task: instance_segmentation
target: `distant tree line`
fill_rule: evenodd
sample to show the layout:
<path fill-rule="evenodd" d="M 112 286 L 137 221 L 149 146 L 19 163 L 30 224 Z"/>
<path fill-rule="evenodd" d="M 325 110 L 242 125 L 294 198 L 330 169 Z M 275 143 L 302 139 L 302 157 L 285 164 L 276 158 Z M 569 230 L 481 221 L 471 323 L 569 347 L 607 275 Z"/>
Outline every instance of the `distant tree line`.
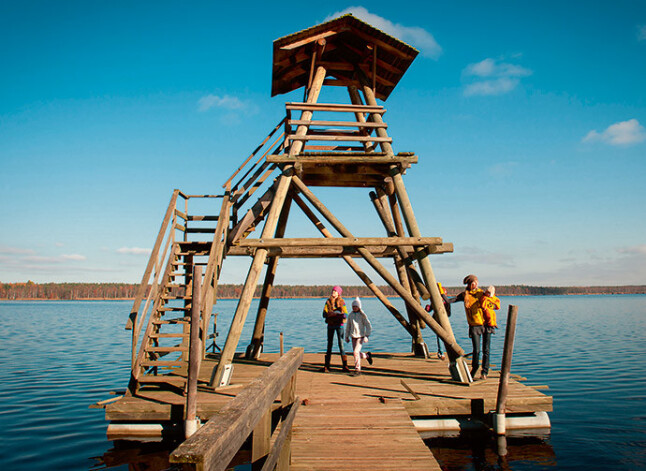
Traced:
<path fill-rule="evenodd" d="M 117 299 L 134 299 L 138 284 L 115 283 L 36 283 L 29 281 L 21 283 L 0 283 L 0 300 L 36 299 L 49 300 Z M 597 294 L 646 294 L 646 285 L 614 286 L 552 287 L 546 287 L 522 285 L 502 285 L 497 287 L 496 294 L 501 296 L 524 295 L 574 295 Z M 332 289 L 333 285 L 277 285 L 272 288 L 271 296 L 275 298 L 291 298 L 328 297 Z M 242 292 L 243 286 L 238 284 L 219 284 L 218 289 L 218 298 L 239 298 Z M 372 292 L 364 285 L 356 286 L 343 286 L 345 297 L 355 296 L 366 297 L 373 296 Z M 388 296 L 396 296 L 395 290 L 388 286 L 383 286 L 379 288 Z M 464 287 L 447 287 L 448 294 L 455 297 Z M 257 286 L 255 297 L 260 296 L 261 286 Z"/>

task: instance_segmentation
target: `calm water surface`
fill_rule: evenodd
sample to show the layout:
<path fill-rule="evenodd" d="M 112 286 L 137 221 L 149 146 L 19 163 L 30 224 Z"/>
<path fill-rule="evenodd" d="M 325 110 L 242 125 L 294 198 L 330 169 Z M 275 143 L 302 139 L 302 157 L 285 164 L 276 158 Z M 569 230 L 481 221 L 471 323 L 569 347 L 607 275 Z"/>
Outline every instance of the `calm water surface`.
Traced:
<path fill-rule="evenodd" d="M 547 384 L 554 399 L 551 435 L 542 439 L 523 437 L 508 440 L 508 454 L 505 463 L 496 458 L 495 445 L 487 436 L 427 441 L 446 470 L 499 469 L 528 470 L 553 469 L 602 469 L 625 470 L 646 469 L 646 380 L 643 373 L 646 355 L 646 296 L 576 296 L 504 297 L 499 330 L 492 343 L 492 363 L 500 365 L 505 320 L 508 304 L 520 306 L 512 372 L 528 377 L 528 384 Z M 106 441 L 104 410 L 87 408 L 89 404 L 111 397 L 108 392 L 125 388 L 129 376 L 130 332 L 123 329 L 131 304 L 126 301 L 86 302 L 0 302 L 0 345 L 0 470 L 46 469 L 50 470 L 89 469 L 168 469 L 167 451 L 173 444 L 137 444 Z M 309 352 L 325 350 L 324 325 L 320 315 L 323 299 L 295 300 L 272 300 L 267 324 L 265 352 L 278 352 L 280 330 L 285 334 L 285 347 L 302 346 Z M 373 351 L 408 351 L 410 342 L 404 331 L 376 299 L 364 299 L 364 309 L 372 320 L 374 331 L 370 344 Z M 458 342 L 469 351 L 464 312 L 457 306 L 451 319 Z M 224 340 L 236 301 L 222 300 L 217 307 L 220 313 L 220 343 Z M 253 323 L 248 320 L 239 349 L 247 346 Z M 435 350 L 435 339 L 424 330 L 430 349 Z"/>

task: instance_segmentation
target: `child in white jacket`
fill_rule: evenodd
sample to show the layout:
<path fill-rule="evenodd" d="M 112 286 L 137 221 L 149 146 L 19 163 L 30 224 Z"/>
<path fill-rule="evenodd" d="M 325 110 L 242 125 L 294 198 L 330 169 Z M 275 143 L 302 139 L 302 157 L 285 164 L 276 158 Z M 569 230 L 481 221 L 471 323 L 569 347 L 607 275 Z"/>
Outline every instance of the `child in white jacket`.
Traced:
<path fill-rule="evenodd" d="M 353 350 L 355 365 L 355 369 L 352 375 L 357 376 L 361 374 L 361 358 L 367 359 L 369 364 L 373 364 L 372 354 L 361 352 L 362 344 L 367 343 L 372 329 L 371 324 L 366 314 L 362 311 L 360 298 L 356 297 L 352 303 L 352 312 L 348 315 L 345 332 L 345 338 L 346 342 L 352 341 Z"/>

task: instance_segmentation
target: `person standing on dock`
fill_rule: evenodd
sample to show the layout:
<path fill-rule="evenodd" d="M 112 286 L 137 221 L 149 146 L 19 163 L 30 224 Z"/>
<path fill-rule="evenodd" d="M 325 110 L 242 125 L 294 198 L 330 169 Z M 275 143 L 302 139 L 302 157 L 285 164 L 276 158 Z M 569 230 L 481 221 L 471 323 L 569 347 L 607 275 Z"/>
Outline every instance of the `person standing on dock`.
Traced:
<path fill-rule="evenodd" d="M 482 347 L 483 352 L 482 379 L 486 379 L 488 374 L 490 355 L 490 347 L 491 337 L 497 328 L 496 314 L 495 311 L 500 309 L 500 299 L 495 296 L 495 286 L 489 286 L 484 292 L 481 300 L 484 322 L 483 321 L 484 331 L 482 335 L 483 344 Z"/>
<path fill-rule="evenodd" d="M 474 377 L 480 365 L 479 361 L 480 353 L 481 337 L 485 331 L 484 322 L 484 314 L 481 302 L 484 293 L 482 289 L 478 289 L 478 279 L 476 275 L 470 274 L 464 278 L 463 282 L 466 286 L 465 290 L 450 302 L 456 302 L 463 301 L 469 328 L 469 335 L 473 346 L 471 376 Z M 483 364 L 482 379 L 486 379 L 488 373 L 489 347 L 489 342 L 485 345 L 486 349 L 486 353 L 483 352 L 483 363 L 486 359 L 486 366 Z"/>
<path fill-rule="evenodd" d="M 336 333 L 344 373 L 350 371 L 347 365 L 347 358 L 344 351 L 343 344 L 343 329 L 347 316 L 347 309 L 344 301 L 341 296 L 343 289 L 339 286 L 334 286 L 331 295 L 327 300 L 324 307 L 323 313 L 327 326 L 327 349 L 325 357 L 325 365 L 322 371 L 329 372 L 332 352 L 332 345 Z"/>
<path fill-rule="evenodd" d="M 367 316 L 363 311 L 360 299 L 357 296 L 352 303 L 352 312 L 349 314 L 345 330 L 345 336 L 346 342 L 352 341 L 355 369 L 352 375 L 357 376 L 361 374 L 361 361 L 364 357 L 371 366 L 373 363 L 372 355 L 370 352 L 366 353 L 361 351 L 363 344 L 367 343 L 372 330 L 371 324 Z"/>

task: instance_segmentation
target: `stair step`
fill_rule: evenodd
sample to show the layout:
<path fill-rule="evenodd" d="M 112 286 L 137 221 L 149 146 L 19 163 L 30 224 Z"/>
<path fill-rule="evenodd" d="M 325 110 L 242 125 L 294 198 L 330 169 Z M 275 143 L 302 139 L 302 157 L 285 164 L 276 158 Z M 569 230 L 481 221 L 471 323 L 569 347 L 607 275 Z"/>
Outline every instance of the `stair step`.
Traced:
<path fill-rule="evenodd" d="M 187 233 L 208 233 L 212 234 L 215 232 L 215 228 L 186 228 L 185 231 Z"/>
<path fill-rule="evenodd" d="M 188 338 L 189 334 L 187 333 L 153 333 L 149 335 L 152 338 Z"/>
<path fill-rule="evenodd" d="M 161 360 L 143 360 L 141 364 L 145 367 L 156 366 L 166 366 L 170 367 L 175 366 L 182 366 L 186 364 L 186 362 L 179 361 Z"/>
<path fill-rule="evenodd" d="M 208 265 L 208 262 L 198 262 L 190 264 L 185 262 L 173 262 L 172 265 L 175 266 L 184 266 L 189 265 L 198 266 L 204 266 Z"/>
<path fill-rule="evenodd" d="M 167 353 L 174 352 L 184 352 L 188 351 L 188 347 L 183 347 L 179 346 L 175 347 L 167 347 L 151 346 L 146 348 L 147 353 L 148 352 L 158 352 L 156 353 L 163 352 Z"/>
<path fill-rule="evenodd" d="M 220 217 L 213 215 L 206 215 L 202 216 L 198 215 L 188 215 L 188 220 L 191 221 L 218 221 Z"/>
<path fill-rule="evenodd" d="M 178 256 L 186 256 L 190 255 L 197 256 L 205 256 L 209 254 L 209 251 L 205 250 L 198 250 L 200 251 L 182 252 L 177 253 Z"/>
<path fill-rule="evenodd" d="M 162 296 L 162 299 L 167 300 L 188 300 L 192 299 L 191 296 L 173 296 L 166 295 Z"/>
<path fill-rule="evenodd" d="M 157 376 L 153 376 L 145 375 L 140 377 L 138 381 L 140 383 L 174 383 L 183 385 L 186 384 L 186 378 L 174 376 L 172 377 L 167 375 Z"/>
<path fill-rule="evenodd" d="M 161 325 L 162 324 L 187 324 L 191 321 L 189 317 L 181 317 L 183 318 L 165 319 L 153 320 L 153 324 Z"/>
<path fill-rule="evenodd" d="M 158 311 L 163 312 L 183 311 L 190 311 L 191 309 L 190 305 L 189 307 L 163 307 L 158 309 Z"/>
<path fill-rule="evenodd" d="M 166 285 L 165 288 L 169 289 L 178 288 L 186 288 L 186 285 L 184 284 L 174 284 L 170 283 Z"/>
<path fill-rule="evenodd" d="M 192 245 L 199 246 L 209 246 L 213 243 L 209 241 L 176 241 L 176 243 L 180 246 Z"/>

